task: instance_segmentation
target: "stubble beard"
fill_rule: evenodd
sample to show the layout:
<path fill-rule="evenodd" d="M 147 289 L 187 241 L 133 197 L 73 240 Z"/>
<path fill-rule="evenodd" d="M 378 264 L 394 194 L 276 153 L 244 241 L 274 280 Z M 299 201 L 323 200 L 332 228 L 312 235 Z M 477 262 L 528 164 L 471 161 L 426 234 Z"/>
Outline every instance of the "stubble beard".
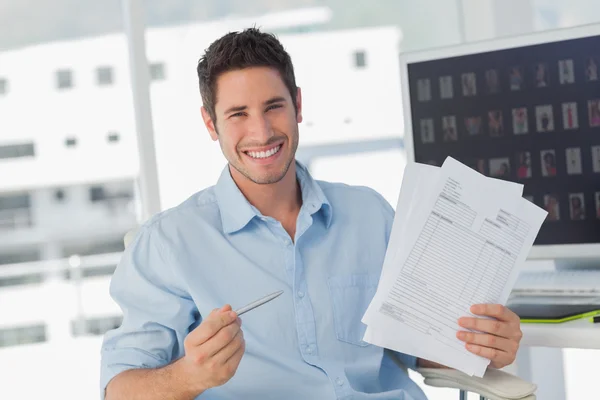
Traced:
<path fill-rule="evenodd" d="M 291 147 L 289 155 L 283 167 L 280 171 L 271 173 L 266 176 L 258 176 L 252 174 L 248 169 L 244 167 L 241 161 L 243 156 L 241 151 L 238 151 L 237 159 L 234 163 L 229 159 L 229 164 L 246 178 L 256 184 L 263 185 L 274 184 L 282 180 L 287 173 L 291 165 L 291 163 L 295 161 L 295 156 L 298 145 L 298 138 L 299 134 L 297 126 L 296 128 L 296 132 L 290 144 Z"/>

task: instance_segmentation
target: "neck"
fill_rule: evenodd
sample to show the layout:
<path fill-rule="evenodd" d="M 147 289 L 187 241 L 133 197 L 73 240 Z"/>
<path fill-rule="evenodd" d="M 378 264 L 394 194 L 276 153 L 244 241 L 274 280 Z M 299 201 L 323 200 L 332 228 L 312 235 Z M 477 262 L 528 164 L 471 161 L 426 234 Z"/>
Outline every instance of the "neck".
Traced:
<path fill-rule="evenodd" d="M 284 177 L 279 182 L 272 184 L 258 184 L 253 182 L 241 174 L 235 169 L 230 167 L 231 176 L 238 187 L 249 203 L 258 209 L 262 215 L 271 217 L 276 219 L 283 223 L 290 221 L 295 221 L 302 204 L 302 196 L 296 176 L 296 165 L 293 160 L 288 170 Z"/>

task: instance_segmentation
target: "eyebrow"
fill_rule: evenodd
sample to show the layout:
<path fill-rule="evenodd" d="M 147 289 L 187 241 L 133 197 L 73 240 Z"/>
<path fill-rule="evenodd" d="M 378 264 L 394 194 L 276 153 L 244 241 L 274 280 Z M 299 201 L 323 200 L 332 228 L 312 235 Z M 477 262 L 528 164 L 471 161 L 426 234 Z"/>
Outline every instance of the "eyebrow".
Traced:
<path fill-rule="evenodd" d="M 266 106 L 271 105 L 277 103 L 284 102 L 287 100 L 283 97 L 279 96 L 278 97 L 274 97 L 264 102 L 265 107 Z M 226 110 L 225 113 L 226 114 L 234 113 L 246 110 L 248 106 L 233 106 Z"/>
<path fill-rule="evenodd" d="M 270 105 L 275 103 L 284 102 L 286 101 L 285 98 L 278 96 L 280 97 L 275 97 L 268 100 L 263 104 L 265 105 Z"/>

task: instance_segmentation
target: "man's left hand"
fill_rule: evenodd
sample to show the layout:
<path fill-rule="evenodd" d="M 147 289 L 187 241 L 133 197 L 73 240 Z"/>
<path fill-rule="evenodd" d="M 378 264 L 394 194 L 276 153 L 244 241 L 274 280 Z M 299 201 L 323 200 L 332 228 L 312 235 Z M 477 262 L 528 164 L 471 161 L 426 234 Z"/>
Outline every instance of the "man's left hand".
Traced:
<path fill-rule="evenodd" d="M 471 312 L 476 315 L 492 317 L 492 319 L 465 317 L 460 318 L 458 322 L 460 326 L 472 330 L 482 332 L 482 333 L 462 331 L 457 332 L 457 338 L 465 342 L 467 350 L 490 360 L 491 367 L 499 369 L 511 364 L 515 361 L 520 342 L 523 335 L 520 326 L 520 318 L 513 312 L 503 305 L 497 304 L 476 304 L 471 307 Z"/>

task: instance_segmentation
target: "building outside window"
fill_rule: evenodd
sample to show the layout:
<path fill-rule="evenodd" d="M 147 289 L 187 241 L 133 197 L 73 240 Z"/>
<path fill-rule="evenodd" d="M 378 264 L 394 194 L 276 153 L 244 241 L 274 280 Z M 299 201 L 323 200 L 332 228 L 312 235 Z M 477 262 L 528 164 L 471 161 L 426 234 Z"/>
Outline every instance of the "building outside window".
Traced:
<path fill-rule="evenodd" d="M 354 54 L 354 59 L 355 67 L 358 68 L 362 68 L 366 67 L 366 62 L 367 64 L 366 57 L 366 52 L 364 51 L 356 51 Z"/>
<path fill-rule="evenodd" d="M 32 225 L 31 199 L 29 194 L 25 193 L 26 194 L 12 194 L 0 196 L 0 230 L 13 229 L 19 229 L 31 227 Z"/>
<path fill-rule="evenodd" d="M 34 324 L 36 325 L 23 326 L 4 329 L 0 329 L 0 348 L 26 344 L 46 342 L 47 338 L 46 327 L 44 324 Z"/>
<path fill-rule="evenodd" d="M 73 337 L 86 336 L 100 336 L 110 330 L 118 328 L 122 322 L 122 316 L 111 316 L 105 317 L 83 319 L 83 321 L 73 320 L 71 326 Z"/>
<path fill-rule="evenodd" d="M 114 81 L 113 72 L 113 68 L 106 66 L 102 67 L 98 67 L 97 70 L 97 82 L 99 86 L 105 86 L 112 85 Z"/>
<path fill-rule="evenodd" d="M 6 78 L 0 78 L 0 96 L 8 93 L 8 82 Z"/>
<path fill-rule="evenodd" d="M 165 68 L 165 67 L 164 63 L 153 63 L 151 64 L 150 65 L 150 77 L 151 81 L 161 81 L 166 79 Z"/>
<path fill-rule="evenodd" d="M 0 146 L 0 160 L 3 159 L 17 158 L 26 157 L 31 157 L 35 156 L 35 147 L 33 143 L 25 143 L 21 144 L 17 144 L 7 145 Z"/>
<path fill-rule="evenodd" d="M 63 70 L 58 70 L 56 73 L 56 78 L 57 88 L 60 90 L 68 89 L 73 87 L 73 74 L 71 70 L 65 69 L 61 69 Z"/>
<path fill-rule="evenodd" d="M 107 141 L 110 143 L 116 143 L 120 141 L 120 136 L 118 133 L 114 132 L 110 132 L 107 136 Z"/>

